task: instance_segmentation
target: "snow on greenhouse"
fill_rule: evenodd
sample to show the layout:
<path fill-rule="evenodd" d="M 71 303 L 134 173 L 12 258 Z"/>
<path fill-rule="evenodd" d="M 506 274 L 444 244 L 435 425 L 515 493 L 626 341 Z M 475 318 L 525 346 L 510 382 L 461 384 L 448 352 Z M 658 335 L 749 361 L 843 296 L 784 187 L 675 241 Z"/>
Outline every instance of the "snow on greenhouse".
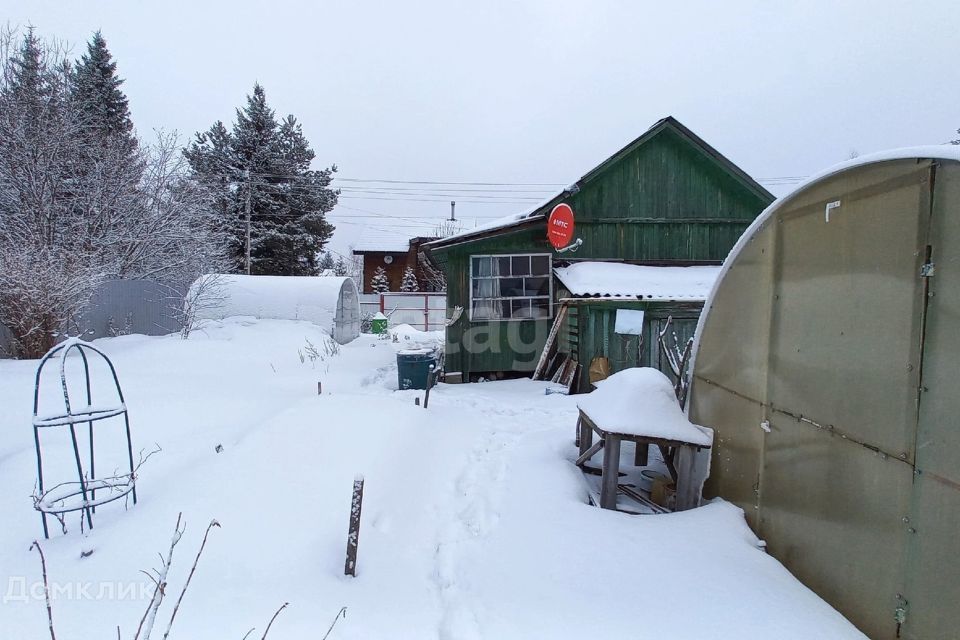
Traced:
<path fill-rule="evenodd" d="M 273 276 L 224 275 L 217 276 L 215 290 L 209 303 L 198 305 L 198 318 L 218 320 L 233 316 L 252 316 L 263 319 L 281 319 L 309 321 L 328 330 L 336 342 L 344 345 L 360 335 L 360 312 L 358 292 L 353 279 L 346 277 Z M 196 290 L 201 278 L 192 286 Z"/>

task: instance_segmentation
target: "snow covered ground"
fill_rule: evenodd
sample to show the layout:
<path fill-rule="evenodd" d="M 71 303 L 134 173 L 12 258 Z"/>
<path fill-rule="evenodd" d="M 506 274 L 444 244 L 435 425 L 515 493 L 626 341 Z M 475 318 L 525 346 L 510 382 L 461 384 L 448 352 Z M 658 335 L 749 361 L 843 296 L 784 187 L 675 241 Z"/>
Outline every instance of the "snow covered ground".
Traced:
<path fill-rule="evenodd" d="M 127 399 L 136 449 L 163 448 L 141 468 L 138 504 L 125 512 L 118 502 L 98 509 L 92 530 L 81 534 L 75 514 L 68 533 L 45 541 L 30 499 L 36 474 L 30 415 L 35 361 L 0 361 L 0 488 L 0 638 L 40 638 L 47 634 L 38 555 L 28 547 L 40 538 L 54 590 L 53 613 L 58 639 L 115 637 L 132 638 L 147 602 L 129 586 L 150 583 L 139 570 L 159 566 L 158 552 L 166 552 L 179 511 L 188 525 L 176 552 L 154 637 L 160 637 L 209 521 L 215 517 L 223 526 L 213 530 L 174 625 L 170 638 L 241 638 L 253 626 L 258 639 L 275 609 L 289 601 L 269 632 L 271 640 L 321 638 L 342 606 L 348 610 L 329 638 L 507 639 L 609 637 L 682 638 L 863 638 L 845 620 L 762 551 L 738 509 L 721 501 L 690 512 L 660 516 L 630 516 L 587 506 L 583 481 L 572 463 L 576 399 L 544 392 L 547 383 L 519 380 L 470 385 L 441 385 L 431 393 L 429 410 L 413 405 L 417 391 L 397 391 L 395 350 L 436 337 L 405 329 L 398 344 L 365 335 L 323 360 L 300 359 L 307 342 L 324 345 L 323 331 L 305 322 L 236 318 L 214 323 L 189 338 L 128 336 L 96 341 L 114 359 Z M 366 478 L 357 578 L 343 576 L 351 486 L 358 472 Z M 43 433 L 51 460 L 69 451 L 66 430 Z M 98 431 L 98 448 L 118 445 L 121 432 Z"/>

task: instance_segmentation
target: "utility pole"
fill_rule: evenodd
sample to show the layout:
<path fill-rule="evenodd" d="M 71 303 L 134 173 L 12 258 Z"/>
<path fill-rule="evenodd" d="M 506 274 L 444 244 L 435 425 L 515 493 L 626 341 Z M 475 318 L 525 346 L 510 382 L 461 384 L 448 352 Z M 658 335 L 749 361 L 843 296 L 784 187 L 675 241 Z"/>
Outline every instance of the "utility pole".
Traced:
<path fill-rule="evenodd" d="M 252 195 L 252 185 L 250 181 L 250 172 L 249 168 L 245 170 L 245 178 L 247 190 L 246 196 L 245 211 L 246 234 L 245 251 L 246 274 L 250 276 L 251 270 L 251 217 Z"/>
<path fill-rule="evenodd" d="M 455 201 L 451 201 L 451 210 L 450 219 L 451 223 L 456 221 L 455 216 Z"/>

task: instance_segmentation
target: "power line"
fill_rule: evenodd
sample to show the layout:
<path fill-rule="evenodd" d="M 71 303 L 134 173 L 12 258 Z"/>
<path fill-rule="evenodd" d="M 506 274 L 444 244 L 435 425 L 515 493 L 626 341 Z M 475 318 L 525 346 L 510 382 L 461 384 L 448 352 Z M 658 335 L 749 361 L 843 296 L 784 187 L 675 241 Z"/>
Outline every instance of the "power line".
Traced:
<path fill-rule="evenodd" d="M 561 187 L 568 186 L 563 183 L 535 183 L 513 182 L 486 182 L 464 181 L 403 180 L 387 179 L 367 179 L 349 178 L 334 176 L 334 180 L 338 180 L 342 182 L 365 182 L 395 184 L 408 184 L 456 186 L 530 186 L 553 187 Z"/>
<path fill-rule="evenodd" d="M 424 199 L 388 197 L 363 196 L 353 195 L 341 195 L 340 198 L 348 199 L 373 200 L 400 202 L 446 203 L 450 201 L 447 199 Z M 543 200 L 535 199 L 524 201 L 514 201 L 498 200 L 494 201 L 486 200 L 471 200 L 458 198 L 457 203 L 482 204 L 505 204 L 528 205 L 540 202 Z"/>
<path fill-rule="evenodd" d="M 401 192 L 440 191 L 462 193 L 481 193 L 504 194 L 518 193 L 519 194 L 527 193 L 532 194 L 554 194 L 555 191 L 527 189 L 485 189 L 463 188 L 446 188 L 408 187 L 380 186 L 361 185 L 357 186 L 338 186 L 335 188 L 345 191 L 378 191 Z"/>

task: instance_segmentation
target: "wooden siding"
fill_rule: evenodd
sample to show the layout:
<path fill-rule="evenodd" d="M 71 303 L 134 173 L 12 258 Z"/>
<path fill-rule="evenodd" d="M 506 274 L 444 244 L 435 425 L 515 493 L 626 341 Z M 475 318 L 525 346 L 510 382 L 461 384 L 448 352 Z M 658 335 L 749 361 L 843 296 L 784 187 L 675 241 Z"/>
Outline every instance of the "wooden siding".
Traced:
<path fill-rule="evenodd" d="M 437 247 L 431 252 L 437 263 L 445 267 L 448 279 L 448 318 L 458 305 L 464 309 L 461 319 L 447 330 L 447 372 L 462 372 L 465 381 L 472 373 L 502 371 L 532 371 L 552 321 L 500 322 L 469 322 L 469 255 L 552 251 L 555 265 L 564 261 L 599 260 L 620 260 L 652 264 L 720 264 L 750 222 L 770 203 L 770 198 L 744 182 L 735 172 L 674 127 L 667 125 L 633 148 L 625 150 L 611 162 L 606 162 L 582 180 L 578 191 L 553 200 L 545 209 L 561 201 L 570 204 L 576 213 L 576 236 L 584 241 L 577 253 L 556 254 L 546 240 L 546 220 L 519 229 L 512 227 L 457 244 Z M 598 333 L 588 348 L 583 336 L 570 337 L 569 326 L 564 330 L 572 350 L 576 339 L 579 361 L 586 366 L 604 340 Z M 567 323 L 602 322 L 603 314 L 586 313 L 579 308 Z M 522 354 L 513 348 L 522 345 Z"/>
<path fill-rule="evenodd" d="M 568 303 L 570 307 L 565 325 L 559 335 L 558 349 L 562 352 L 569 353 L 581 363 L 586 372 L 592 359 L 598 356 L 608 357 L 613 373 L 636 366 L 647 366 L 657 368 L 669 374 L 669 368 L 661 356 L 658 341 L 658 336 L 668 317 L 672 316 L 671 333 L 675 332 L 681 343 L 693 336 L 703 303 L 647 302 L 611 301 L 601 302 L 582 299 Z M 645 314 L 641 349 L 640 336 L 618 334 L 614 332 L 617 309 L 643 310 Z M 585 392 L 591 390 L 586 373 L 579 382 L 578 391 Z"/>
<path fill-rule="evenodd" d="M 461 319 L 446 330 L 446 349 L 444 369 L 448 372 L 463 372 L 465 382 L 471 374 L 505 371 L 532 372 L 554 319 L 514 321 L 469 321 L 470 295 L 470 256 L 480 254 L 503 254 L 525 252 L 551 252 L 543 227 L 536 230 L 509 233 L 490 240 L 471 243 L 468 251 L 450 251 L 446 253 L 447 293 L 447 316 L 452 317 L 456 306 L 464 308 Z"/>
<path fill-rule="evenodd" d="M 664 262 L 721 262 L 744 230 L 769 202 L 761 198 L 732 178 L 722 168 L 687 141 L 666 128 L 662 133 L 609 167 L 565 200 L 574 209 L 576 216 L 576 235 L 584 240 L 584 245 L 570 259 L 617 259 Z"/>

